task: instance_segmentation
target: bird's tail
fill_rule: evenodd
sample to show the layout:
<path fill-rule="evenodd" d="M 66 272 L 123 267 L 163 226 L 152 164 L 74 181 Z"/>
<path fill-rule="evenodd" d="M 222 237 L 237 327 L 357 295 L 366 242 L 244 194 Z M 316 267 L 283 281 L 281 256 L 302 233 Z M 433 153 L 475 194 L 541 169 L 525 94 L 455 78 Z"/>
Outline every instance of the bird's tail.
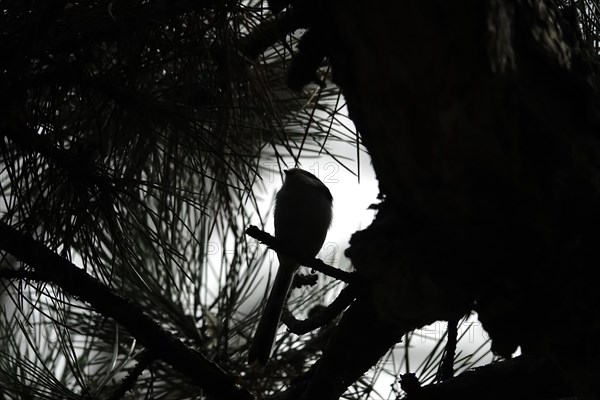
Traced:
<path fill-rule="evenodd" d="M 266 365 L 271 355 L 272 347 L 274 343 L 283 307 L 286 301 L 287 297 L 295 272 L 298 268 L 298 264 L 292 263 L 286 266 L 287 262 L 282 262 L 279 268 L 272 288 L 249 350 L 248 361 L 251 364 L 257 360 L 261 365 Z"/>

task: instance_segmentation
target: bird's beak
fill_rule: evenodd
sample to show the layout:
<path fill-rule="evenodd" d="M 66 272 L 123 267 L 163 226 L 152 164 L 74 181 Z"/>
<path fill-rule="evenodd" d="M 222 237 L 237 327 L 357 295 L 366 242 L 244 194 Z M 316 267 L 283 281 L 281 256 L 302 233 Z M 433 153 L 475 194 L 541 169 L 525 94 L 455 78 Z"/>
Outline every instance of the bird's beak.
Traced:
<path fill-rule="evenodd" d="M 287 175 L 289 171 L 290 170 L 285 170 L 283 171 L 286 176 L 287 176 Z"/>

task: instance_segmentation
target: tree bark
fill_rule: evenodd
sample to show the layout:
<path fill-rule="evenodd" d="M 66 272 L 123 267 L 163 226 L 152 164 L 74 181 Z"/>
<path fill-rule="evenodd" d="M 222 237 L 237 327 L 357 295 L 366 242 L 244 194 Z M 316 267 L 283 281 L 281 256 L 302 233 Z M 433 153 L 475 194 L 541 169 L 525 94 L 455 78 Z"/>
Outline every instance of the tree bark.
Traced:
<path fill-rule="evenodd" d="M 597 398 L 600 394 L 595 378 L 600 374 L 600 330 L 598 282 L 593 272 L 598 261 L 594 249 L 600 238 L 600 191 L 597 184 L 600 178 L 600 120 L 597 69 L 583 43 L 565 36 L 569 28 L 552 2 L 462 0 L 458 2 L 427 0 L 383 1 L 331 0 L 319 27 L 326 37 L 334 76 L 347 100 L 349 111 L 372 158 L 384 200 L 373 225 L 353 236 L 348 254 L 368 288 L 363 295 L 370 298 L 379 323 L 394 327 L 415 326 L 441 319 L 452 319 L 474 307 L 490 335 L 495 353 L 509 357 L 519 345 L 525 353 L 551 358 L 581 398 Z M 317 381 L 334 369 L 318 372 L 312 381 Z M 320 399 L 336 398 L 337 394 L 320 393 Z"/>

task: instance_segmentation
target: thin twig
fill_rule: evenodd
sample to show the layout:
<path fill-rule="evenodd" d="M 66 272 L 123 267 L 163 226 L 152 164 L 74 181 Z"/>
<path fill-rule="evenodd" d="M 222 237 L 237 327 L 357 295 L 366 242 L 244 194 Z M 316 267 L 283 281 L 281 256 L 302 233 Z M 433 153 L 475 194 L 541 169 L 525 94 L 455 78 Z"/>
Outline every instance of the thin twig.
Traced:
<path fill-rule="evenodd" d="M 343 289 L 335 300 L 323 310 L 304 320 L 300 320 L 294 317 L 293 315 L 285 305 L 282 315 L 282 321 L 293 334 L 301 335 L 325 325 L 332 321 L 340 314 L 353 302 L 356 297 L 356 289 L 352 285 Z"/>
<path fill-rule="evenodd" d="M 253 225 L 251 225 L 246 230 L 246 234 L 268 246 L 268 247 L 277 252 L 292 257 L 302 265 L 329 276 L 347 283 L 356 283 L 357 279 L 354 273 L 349 273 L 326 264 L 320 260 L 315 258 L 309 258 L 298 255 L 286 248 L 273 236 Z"/>
<path fill-rule="evenodd" d="M 146 350 L 139 357 L 139 361 L 135 366 L 123 380 L 121 384 L 113 394 L 110 398 L 110 400 L 119 400 L 123 398 L 126 394 L 129 391 L 133 388 L 139 377 L 143 372 L 156 358 L 151 352 Z"/>

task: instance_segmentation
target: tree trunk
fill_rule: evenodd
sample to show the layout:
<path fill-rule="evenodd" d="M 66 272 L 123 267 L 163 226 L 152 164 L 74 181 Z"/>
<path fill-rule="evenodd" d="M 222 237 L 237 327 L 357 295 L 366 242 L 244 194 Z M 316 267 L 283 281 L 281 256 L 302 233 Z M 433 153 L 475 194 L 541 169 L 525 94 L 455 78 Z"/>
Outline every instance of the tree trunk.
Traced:
<path fill-rule="evenodd" d="M 600 236 L 599 171 L 599 120 L 596 68 L 579 34 L 565 19 L 567 8 L 560 9 L 547 2 L 480 0 L 453 2 L 429 0 L 382 1 L 332 0 L 320 18 L 334 75 L 348 103 L 350 113 L 371 156 L 385 200 L 372 227 L 354 235 L 348 255 L 368 286 L 364 296 L 371 297 L 376 318 L 394 327 L 416 326 L 440 319 L 451 319 L 474 308 L 491 336 L 495 353 L 509 358 L 519 345 L 526 354 L 549 357 L 582 398 L 597 398 L 600 357 L 600 331 L 598 281 L 592 273 L 598 261 L 594 249 Z M 308 391 L 322 399 L 335 398 L 339 393 L 325 393 L 319 389 Z M 339 351 L 331 341 L 322 358 Z M 332 372 L 321 367 L 313 381 Z M 349 368 L 347 359 L 337 368 Z"/>

